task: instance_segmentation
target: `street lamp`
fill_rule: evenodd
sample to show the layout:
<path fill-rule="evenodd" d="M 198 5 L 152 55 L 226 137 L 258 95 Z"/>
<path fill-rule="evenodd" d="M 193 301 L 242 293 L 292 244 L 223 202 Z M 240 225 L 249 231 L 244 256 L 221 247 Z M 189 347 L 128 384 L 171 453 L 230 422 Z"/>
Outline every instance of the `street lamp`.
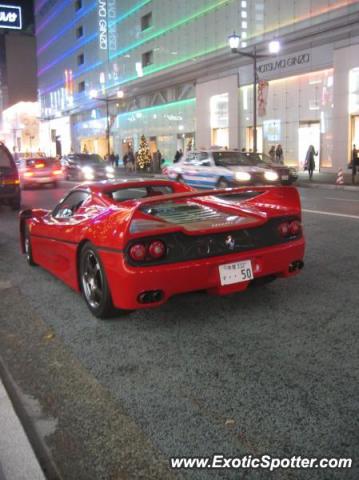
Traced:
<path fill-rule="evenodd" d="M 98 97 L 98 93 L 96 89 L 91 89 L 89 93 L 90 98 L 99 101 L 105 102 L 106 106 L 106 116 L 107 124 L 106 131 L 107 151 L 108 159 L 110 155 L 110 124 L 109 107 L 109 103 L 111 102 L 118 101 L 118 99 L 122 99 L 124 97 L 124 93 L 121 89 L 116 92 L 116 99 L 110 99 L 106 96 L 105 98 Z"/>
<path fill-rule="evenodd" d="M 257 59 L 270 57 L 279 53 L 281 47 L 279 40 L 274 40 L 268 43 L 268 47 L 269 51 L 269 55 L 261 54 L 257 54 L 256 45 L 253 45 L 253 49 L 252 52 L 245 51 L 243 50 L 239 50 L 239 46 L 241 39 L 234 31 L 233 34 L 228 37 L 228 42 L 232 52 L 243 56 L 251 58 L 253 62 L 253 151 L 256 152 L 257 150 L 257 79 Z"/>

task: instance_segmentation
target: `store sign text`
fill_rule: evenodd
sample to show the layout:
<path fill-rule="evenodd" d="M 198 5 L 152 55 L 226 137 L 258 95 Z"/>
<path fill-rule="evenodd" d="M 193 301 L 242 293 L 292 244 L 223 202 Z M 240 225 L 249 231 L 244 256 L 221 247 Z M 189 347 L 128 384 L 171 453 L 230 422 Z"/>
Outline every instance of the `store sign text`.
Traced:
<path fill-rule="evenodd" d="M 12 6 L 0 5 L 0 28 L 9 29 L 22 29 L 22 22 L 21 7 L 16 6 Z"/>
<path fill-rule="evenodd" d="M 287 58 L 266 63 L 258 66 L 257 71 L 260 73 L 270 72 L 295 66 L 300 65 L 306 64 L 310 62 L 310 53 L 305 53 L 295 56 L 289 57 Z"/>
<path fill-rule="evenodd" d="M 105 0 L 99 0 L 98 3 L 98 13 L 99 21 L 98 25 L 99 31 L 99 48 L 102 50 L 107 50 L 108 46 L 108 35 L 107 12 L 107 1 Z"/>

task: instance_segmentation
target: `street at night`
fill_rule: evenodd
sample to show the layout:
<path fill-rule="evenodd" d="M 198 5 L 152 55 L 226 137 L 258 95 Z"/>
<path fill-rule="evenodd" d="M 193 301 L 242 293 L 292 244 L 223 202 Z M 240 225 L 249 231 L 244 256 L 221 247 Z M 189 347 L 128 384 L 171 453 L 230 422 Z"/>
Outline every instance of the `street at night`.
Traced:
<path fill-rule="evenodd" d="M 357 447 L 358 350 L 357 345 L 358 323 L 357 300 L 359 277 L 356 248 L 359 241 L 359 203 L 357 192 L 301 188 L 307 244 L 303 273 L 297 277 L 222 298 L 199 293 L 180 295 L 157 309 L 140 311 L 105 321 L 94 319 L 79 295 L 42 269 L 29 267 L 19 249 L 17 214 L 4 207 L 1 211 L 1 330 L 0 349 L 11 375 L 23 394 L 33 422 L 46 443 L 63 478 L 113 478 L 114 472 L 121 472 L 124 478 L 177 478 L 166 467 L 170 456 L 223 454 L 230 455 L 305 455 L 313 457 L 354 457 Z M 23 207 L 52 208 L 72 185 L 65 181 L 59 189 L 35 189 L 23 192 Z M 312 471 L 301 471 L 300 478 L 338 478 L 338 471 L 322 471 L 314 477 Z M 208 471 L 181 471 L 184 478 L 208 478 Z M 211 473 L 211 478 L 238 478 L 238 472 L 219 471 Z M 284 470 L 276 472 L 276 478 L 299 478 Z M 265 472 L 252 471 L 249 478 L 267 478 Z M 357 478 L 358 471 L 345 472 L 344 478 Z"/>

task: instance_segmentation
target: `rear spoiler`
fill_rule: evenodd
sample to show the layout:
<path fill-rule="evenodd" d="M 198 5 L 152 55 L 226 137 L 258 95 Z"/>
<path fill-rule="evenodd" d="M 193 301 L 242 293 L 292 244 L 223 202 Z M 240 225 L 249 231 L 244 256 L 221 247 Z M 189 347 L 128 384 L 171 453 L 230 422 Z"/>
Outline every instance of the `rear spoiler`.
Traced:
<path fill-rule="evenodd" d="M 286 214 L 301 217 L 301 206 L 299 194 L 295 187 L 281 186 L 268 186 L 248 187 L 243 187 L 231 188 L 177 193 L 144 198 L 139 200 L 135 207 L 133 208 L 127 221 L 127 227 L 124 233 L 124 238 L 129 238 L 131 235 L 130 230 L 132 222 L 137 211 L 146 205 L 150 205 L 184 199 L 194 199 L 206 197 L 214 197 L 222 195 L 229 197 L 245 193 L 258 192 L 258 194 L 252 198 L 245 198 L 246 205 L 241 207 L 242 213 L 260 218 L 266 217 L 265 209 L 278 208 L 278 205 L 286 210 Z M 224 209 L 229 210 L 235 210 L 238 212 L 239 205 L 229 198 L 225 199 L 211 199 Z M 249 207 L 255 207 L 258 211 L 254 211 Z"/>

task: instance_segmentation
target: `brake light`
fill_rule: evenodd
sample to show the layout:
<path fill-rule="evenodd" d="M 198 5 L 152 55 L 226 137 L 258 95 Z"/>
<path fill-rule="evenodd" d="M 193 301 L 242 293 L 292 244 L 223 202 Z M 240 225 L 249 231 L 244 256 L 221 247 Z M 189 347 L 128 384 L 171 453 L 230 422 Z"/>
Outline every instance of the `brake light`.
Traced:
<path fill-rule="evenodd" d="M 62 170 L 58 169 L 56 169 L 52 171 L 52 174 L 55 175 L 60 175 L 62 174 Z"/>
<path fill-rule="evenodd" d="M 297 236 L 300 234 L 302 229 L 301 224 L 298 220 L 294 220 L 290 222 L 285 222 L 281 223 L 278 227 L 279 235 L 280 233 L 281 237 L 286 238 L 290 237 Z"/>
<path fill-rule="evenodd" d="M 27 171 L 23 173 L 24 177 L 31 177 L 35 174 L 34 173 L 30 171 Z"/>
<path fill-rule="evenodd" d="M 160 240 L 156 240 L 151 242 L 148 249 L 149 255 L 154 259 L 159 259 L 163 257 L 165 255 L 166 251 L 166 247 L 164 243 Z"/>
<path fill-rule="evenodd" d="M 132 260 L 137 261 L 142 261 L 145 259 L 146 255 L 146 249 L 145 245 L 141 243 L 137 243 L 137 244 L 132 245 L 129 251 L 129 254 Z"/>
<path fill-rule="evenodd" d="M 290 224 L 287 222 L 286 222 L 279 225 L 278 230 L 281 236 L 284 237 L 288 237 L 290 233 Z"/>
<path fill-rule="evenodd" d="M 299 221 L 295 220 L 291 222 L 289 226 L 290 234 L 290 235 L 295 236 L 299 235 L 301 232 L 301 224 Z"/>

